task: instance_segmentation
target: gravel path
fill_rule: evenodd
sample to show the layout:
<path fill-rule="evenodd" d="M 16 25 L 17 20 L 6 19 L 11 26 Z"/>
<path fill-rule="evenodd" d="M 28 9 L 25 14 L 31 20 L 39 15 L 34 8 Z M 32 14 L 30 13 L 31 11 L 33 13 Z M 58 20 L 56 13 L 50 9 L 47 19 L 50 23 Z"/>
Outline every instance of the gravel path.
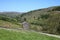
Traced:
<path fill-rule="evenodd" d="M 0 27 L 0 29 L 11 30 L 12 31 L 21 32 L 18 30 L 21 30 L 26 31 L 24 30 L 21 28 L 17 29 L 17 28 L 12 29 L 10 28 L 4 28 Z M 53 37 L 60 38 L 60 36 L 58 35 L 49 34 L 40 32 L 36 32 L 44 35 L 52 36 Z M 37 31 L 30 30 L 30 31 L 35 32 Z M 29 30 L 25 30 L 27 31 Z"/>
<path fill-rule="evenodd" d="M 39 32 L 41 34 L 50 36 L 58 38 L 60 38 L 60 36 L 58 35 L 49 34 L 45 33 Z"/>

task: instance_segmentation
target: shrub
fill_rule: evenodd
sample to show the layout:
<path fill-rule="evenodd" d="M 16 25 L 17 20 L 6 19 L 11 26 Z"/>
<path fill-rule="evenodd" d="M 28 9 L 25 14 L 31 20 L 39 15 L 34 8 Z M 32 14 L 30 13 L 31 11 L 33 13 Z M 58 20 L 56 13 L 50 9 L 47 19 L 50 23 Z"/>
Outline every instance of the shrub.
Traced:
<path fill-rule="evenodd" d="M 48 19 L 49 18 L 49 14 L 44 14 L 40 16 L 42 17 L 40 18 L 44 19 Z"/>

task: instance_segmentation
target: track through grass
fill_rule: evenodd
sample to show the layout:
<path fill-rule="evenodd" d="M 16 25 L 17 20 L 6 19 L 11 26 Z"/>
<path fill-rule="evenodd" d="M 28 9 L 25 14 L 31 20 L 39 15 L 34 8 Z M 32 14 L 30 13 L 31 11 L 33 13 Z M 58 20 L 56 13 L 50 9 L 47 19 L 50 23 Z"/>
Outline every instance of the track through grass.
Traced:
<path fill-rule="evenodd" d="M 26 31 L 22 30 L 24 31 L 21 30 L 18 32 L 10 30 L 0 29 L 0 40 L 60 40 L 59 38 L 52 37 L 44 35 L 34 32 L 28 31 Z"/>

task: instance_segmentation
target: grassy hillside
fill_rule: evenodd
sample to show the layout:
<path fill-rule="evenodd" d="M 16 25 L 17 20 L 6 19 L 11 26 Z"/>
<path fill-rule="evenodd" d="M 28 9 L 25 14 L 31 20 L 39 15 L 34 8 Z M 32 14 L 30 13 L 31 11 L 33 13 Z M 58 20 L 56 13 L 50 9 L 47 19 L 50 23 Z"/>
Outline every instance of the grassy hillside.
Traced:
<path fill-rule="evenodd" d="M 60 13 L 60 9 L 59 11 L 60 7 L 60 6 L 53 6 L 55 7 L 51 7 L 40 9 L 35 10 L 22 14 L 22 16 L 28 18 L 33 19 L 34 17 L 37 18 L 41 16 L 41 15 L 48 14 L 52 12 Z"/>
<path fill-rule="evenodd" d="M 12 28 L 21 28 L 21 24 L 18 24 L 14 23 L 1 20 L 0 21 L 0 27 Z"/>
<path fill-rule="evenodd" d="M 42 35 L 38 33 L 29 31 L 28 33 L 28 31 L 24 31 L 20 30 L 19 32 L 11 31 L 6 30 L 2 29 L 0 29 L 0 40 L 60 40 L 60 39 L 52 37 L 46 36 L 47 35 Z"/>
<path fill-rule="evenodd" d="M 54 34 L 60 34 L 60 6 L 55 6 L 53 7 L 46 8 L 35 10 L 31 11 L 24 14 L 22 14 L 22 18 L 26 18 L 28 22 L 32 24 L 33 25 L 35 25 L 34 29 L 32 26 L 33 29 L 37 30 L 40 28 L 41 29 L 42 27 L 42 30 L 38 30 L 40 31 L 41 31 Z"/>

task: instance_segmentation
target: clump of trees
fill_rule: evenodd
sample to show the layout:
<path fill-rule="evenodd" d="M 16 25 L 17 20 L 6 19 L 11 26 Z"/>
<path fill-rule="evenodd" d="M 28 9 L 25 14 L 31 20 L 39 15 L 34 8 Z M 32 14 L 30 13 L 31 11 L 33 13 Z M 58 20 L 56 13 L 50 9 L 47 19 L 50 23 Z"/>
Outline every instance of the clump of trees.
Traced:
<path fill-rule="evenodd" d="M 53 7 L 55 8 L 51 10 L 53 11 L 60 11 L 60 6 L 56 7 Z"/>
<path fill-rule="evenodd" d="M 42 20 L 43 19 L 45 19 L 49 18 L 50 15 L 48 14 L 45 14 L 41 15 Z"/>
<path fill-rule="evenodd" d="M 16 19 L 5 16 L 0 16 L 0 20 L 12 22 L 17 22 L 17 20 Z"/>

